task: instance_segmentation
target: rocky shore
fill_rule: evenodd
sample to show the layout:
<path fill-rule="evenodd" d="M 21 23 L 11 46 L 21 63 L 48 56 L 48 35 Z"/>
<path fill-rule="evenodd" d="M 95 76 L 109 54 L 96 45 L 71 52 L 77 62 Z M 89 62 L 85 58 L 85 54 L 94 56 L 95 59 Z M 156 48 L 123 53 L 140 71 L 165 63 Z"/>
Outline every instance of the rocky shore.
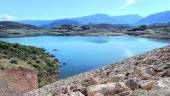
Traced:
<path fill-rule="evenodd" d="M 83 73 L 54 83 L 49 85 L 47 85 L 39 89 L 23 94 L 25 96 L 170 96 L 170 46 L 166 46 L 166 47 L 154 50 L 141 55 L 130 58 L 121 62 L 103 67 L 90 72 Z"/>

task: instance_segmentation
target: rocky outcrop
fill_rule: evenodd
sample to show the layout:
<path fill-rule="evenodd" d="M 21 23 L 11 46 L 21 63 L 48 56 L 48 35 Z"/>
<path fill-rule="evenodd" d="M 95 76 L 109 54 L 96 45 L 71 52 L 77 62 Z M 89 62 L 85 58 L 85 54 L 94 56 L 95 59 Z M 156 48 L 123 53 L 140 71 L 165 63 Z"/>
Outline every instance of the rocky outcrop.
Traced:
<path fill-rule="evenodd" d="M 55 96 L 170 96 L 170 78 L 169 74 L 170 68 L 170 46 L 169 46 L 162 48 L 153 50 L 153 51 L 145 53 L 145 54 L 133 57 L 118 63 L 106 66 L 102 68 L 97 69 L 93 71 L 80 74 L 76 76 L 71 77 L 67 79 L 59 81 L 41 88 L 24 94 L 24 96 L 40 96 L 44 95 Z"/>

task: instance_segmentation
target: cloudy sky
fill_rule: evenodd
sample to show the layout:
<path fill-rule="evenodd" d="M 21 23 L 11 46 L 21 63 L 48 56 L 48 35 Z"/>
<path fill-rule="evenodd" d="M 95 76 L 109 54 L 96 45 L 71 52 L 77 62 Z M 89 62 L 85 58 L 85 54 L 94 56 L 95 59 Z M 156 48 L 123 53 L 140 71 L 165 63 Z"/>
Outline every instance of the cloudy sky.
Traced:
<path fill-rule="evenodd" d="M 0 0 L 0 19 L 3 20 L 21 20 L 28 19 L 32 20 L 37 19 L 39 20 L 46 19 L 50 20 L 51 19 L 68 18 L 84 16 L 94 14 L 102 13 L 107 14 L 113 16 L 120 15 L 133 14 L 137 14 L 143 16 L 147 16 L 147 15 L 159 12 L 164 11 L 170 10 L 170 0 Z"/>

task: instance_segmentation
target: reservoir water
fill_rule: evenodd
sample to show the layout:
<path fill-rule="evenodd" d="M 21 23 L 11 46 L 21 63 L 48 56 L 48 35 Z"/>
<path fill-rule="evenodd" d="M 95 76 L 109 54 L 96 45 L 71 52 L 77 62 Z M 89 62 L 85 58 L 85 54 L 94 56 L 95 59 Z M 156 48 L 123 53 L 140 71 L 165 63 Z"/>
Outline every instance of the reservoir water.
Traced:
<path fill-rule="evenodd" d="M 163 41 L 150 39 L 133 37 L 127 36 L 37 36 L 35 37 L 28 37 L 8 38 L 0 38 L 1 41 L 11 42 L 15 43 L 19 43 L 25 45 L 30 45 L 42 48 L 45 48 L 49 53 L 53 55 L 61 62 L 58 69 L 59 69 L 59 79 L 64 78 L 83 72 L 98 68 L 107 64 L 111 64 L 130 57 L 149 51 L 153 49 L 162 47 L 170 44 L 170 42 Z"/>

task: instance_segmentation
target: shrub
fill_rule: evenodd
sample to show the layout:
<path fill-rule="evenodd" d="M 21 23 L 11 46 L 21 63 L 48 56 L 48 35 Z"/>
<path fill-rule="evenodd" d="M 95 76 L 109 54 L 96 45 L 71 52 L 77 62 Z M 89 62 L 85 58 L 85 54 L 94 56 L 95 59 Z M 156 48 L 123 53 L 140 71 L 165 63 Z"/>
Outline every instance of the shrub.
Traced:
<path fill-rule="evenodd" d="M 19 63 L 18 62 L 18 60 L 16 59 L 12 59 L 10 62 L 10 63 L 15 64 Z"/>

